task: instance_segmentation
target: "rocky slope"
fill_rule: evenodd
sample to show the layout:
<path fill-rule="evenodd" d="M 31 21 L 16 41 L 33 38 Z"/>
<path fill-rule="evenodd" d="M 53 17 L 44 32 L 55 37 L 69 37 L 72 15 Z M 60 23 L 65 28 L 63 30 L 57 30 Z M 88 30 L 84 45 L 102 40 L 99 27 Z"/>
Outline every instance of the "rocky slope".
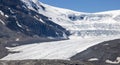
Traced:
<path fill-rule="evenodd" d="M 66 31 L 66 29 L 57 24 L 50 20 L 49 19 L 49 18 L 32 10 L 27 8 L 26 5 L 20 0 L 0 0 L 0 28 L 1 30 L 0 35 L 0 39 L 2 43 L 6 43 L 10 42 L 14 43 L 12 42 L 22 41 L 27 43 L 27 42 L 29 43 L 33 41 L 35 42 L 36 41 L 47 41 L 53 39 L 51 40 L 56 39 L 67 39 L 67 35 L 70 33 Z"/>
<path fill-rule="evenodd" d="M 25 60 L 19 61 L 21 60 L 18 60 L 14 61 L 0 61 L 0 65 L 94 65 L 88 62 L 72 61 L 62 60 Z"/>
<path fill-rule="evenodd" d="M 8 50 L 6 49 L 4 45 L 0 43 L 0 58 L 2 58 L 7 55 L 9 54 Z"/>
<path fill-rule="evenodd" d="M 88 61 L 95 63 L 97 65 L 120 65 L 120 51 L 119 53 L 120 45 L 120 39 L 115 39 L 117 40 L 106 41 L 99 44 L 91 47 L 84 51 L 75 55 L 76 56 L 71 57 L 71 60 L 75 60 Z"/>

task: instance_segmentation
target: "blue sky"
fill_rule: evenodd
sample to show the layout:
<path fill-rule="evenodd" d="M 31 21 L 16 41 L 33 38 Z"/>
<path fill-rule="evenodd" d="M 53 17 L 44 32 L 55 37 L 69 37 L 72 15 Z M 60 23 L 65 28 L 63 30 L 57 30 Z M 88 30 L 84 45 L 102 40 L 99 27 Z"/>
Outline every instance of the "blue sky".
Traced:
<path fill-rule="evenodd" d="M 120 8 L 120 0 L 40 0 L 41 2 L 54 6 L 58 7 L 65 8 L 77 11 L 82 12 L 99 12 L 104 11 L 115 10 L 119 10 Z"/>

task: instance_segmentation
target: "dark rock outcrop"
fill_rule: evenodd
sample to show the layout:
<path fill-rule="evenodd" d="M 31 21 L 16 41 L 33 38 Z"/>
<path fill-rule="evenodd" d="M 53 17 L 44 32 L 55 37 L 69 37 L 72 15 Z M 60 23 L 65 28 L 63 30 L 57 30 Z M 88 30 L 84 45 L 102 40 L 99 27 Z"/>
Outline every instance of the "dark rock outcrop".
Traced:
<path fill-rule="evenodd" d="M 93 58 L 97 58 L 99 60 L 93 60 L 92 62 L 96 64 L 97 65 L 120 65 L 119 59 L 118 61 L 117 58 L 120 57 L 120 50 L 119 52 L 120 48 L 120 39 L 115 39 L 117 40 L 106 41 L 92 47 L 91 47 L 84 51 L 75 55 L 76 56 L 71 57 L 71 60 L 75 60 L 88 61 Z M 105 61 L 109 60 L 111 63 L 108 62 L 108 63 Z M 112 62 L 116 62 L 117 63 L 112 63 Z"/>

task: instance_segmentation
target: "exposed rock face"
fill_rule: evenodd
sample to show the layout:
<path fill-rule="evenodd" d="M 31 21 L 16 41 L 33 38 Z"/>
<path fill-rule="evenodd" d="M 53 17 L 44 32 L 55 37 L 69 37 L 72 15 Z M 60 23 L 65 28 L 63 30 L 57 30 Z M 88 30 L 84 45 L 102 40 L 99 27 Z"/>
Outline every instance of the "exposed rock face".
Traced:
<path fill-rule="evenodd" d="M 120 50 L 119 52 L 120 48 L 120 39 L 115 39 L 117 40 L 106 41 L 92 47 L 91 47 L 84 51 L 80 53 L 79 53 L 76 55 L 72 57 L 71 56 L 71 60 L 76 60 L 87 61 L 91 61 L 97 65 L 113 65 L 111 64 L 116 65 L 120 65 L 120 58 L 119 60 L 120 54 Z M 96 57 L 96 61 L 95 59 Z"/>
<path fill-rule="evenodd" d="M 73 61 L 59 60 L 27 60 L 19 61 L 15 60 L 17 61 L 0 61 L 0 65 L 92 65 L 92 64 L 87 62 Z"/>
<path fill-rule="evenodd" d="M 38 40 L 43 41 L 51 40 L 47 38 L 50 37 L 52 37 L 56 39 L 67 39 L 67 35 L 70 33 L 68 32 L 63 28 L 59 25 L 49 20 L 49 18 L 41 14 L 37 13 L 36 12 L 29 9 L 19 0 L 0 0 L 0 30 L 1 30 L 0 34 L 0 38 L 1 42 L 5 43 L 9 42 L 22 41 Z"/>

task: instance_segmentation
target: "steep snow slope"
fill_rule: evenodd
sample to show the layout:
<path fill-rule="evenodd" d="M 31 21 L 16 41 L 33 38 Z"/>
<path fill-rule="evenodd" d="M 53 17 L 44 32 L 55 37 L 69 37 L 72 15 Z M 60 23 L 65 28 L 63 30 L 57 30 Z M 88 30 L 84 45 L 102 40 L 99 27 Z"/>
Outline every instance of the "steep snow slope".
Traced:
<path fill-rule="evenodd" d="M 70 40 L 59 41 L 55 42 L 50 42 L 38 43 L 26 45 L 16 47 L 8 48 L 10 51 L 20 51 L 20 53 L 9 54 L 9 55 L 1 59 L 4 60 L 16 60 L 31 59 L 62 59 L 69 60 L 69 58 L 76 54 L 81 52 L 92 46 L 104 41 L 115 39 L 120 38 L 119 36 L 103 37 L 104 36 L 96 37 L 91 37 L 93 38 L 89 37 L 85 38 L 77 37 L 72 36 L 71 38 L 70 36 Z"/>
<path fill-rule="evenodd" d="M 86 36 L 86 35 L 89 36 L 87 35 L 92 36 L 107 35 L 115 35 L 120 34 L 120 10 L 113 11 L 109 11 L 97 13 L 88 13 L 78 12 L 66 9 L 59 8 L 44 4 L 36 0 L 35 1 L 33 0 L 22 0 L 26 5 L 29 9 L 31 9 L 48 17 L 49 17 L 49 19 L 62 26 L 71 32 L 71 34 L 75 35 Z"/>

